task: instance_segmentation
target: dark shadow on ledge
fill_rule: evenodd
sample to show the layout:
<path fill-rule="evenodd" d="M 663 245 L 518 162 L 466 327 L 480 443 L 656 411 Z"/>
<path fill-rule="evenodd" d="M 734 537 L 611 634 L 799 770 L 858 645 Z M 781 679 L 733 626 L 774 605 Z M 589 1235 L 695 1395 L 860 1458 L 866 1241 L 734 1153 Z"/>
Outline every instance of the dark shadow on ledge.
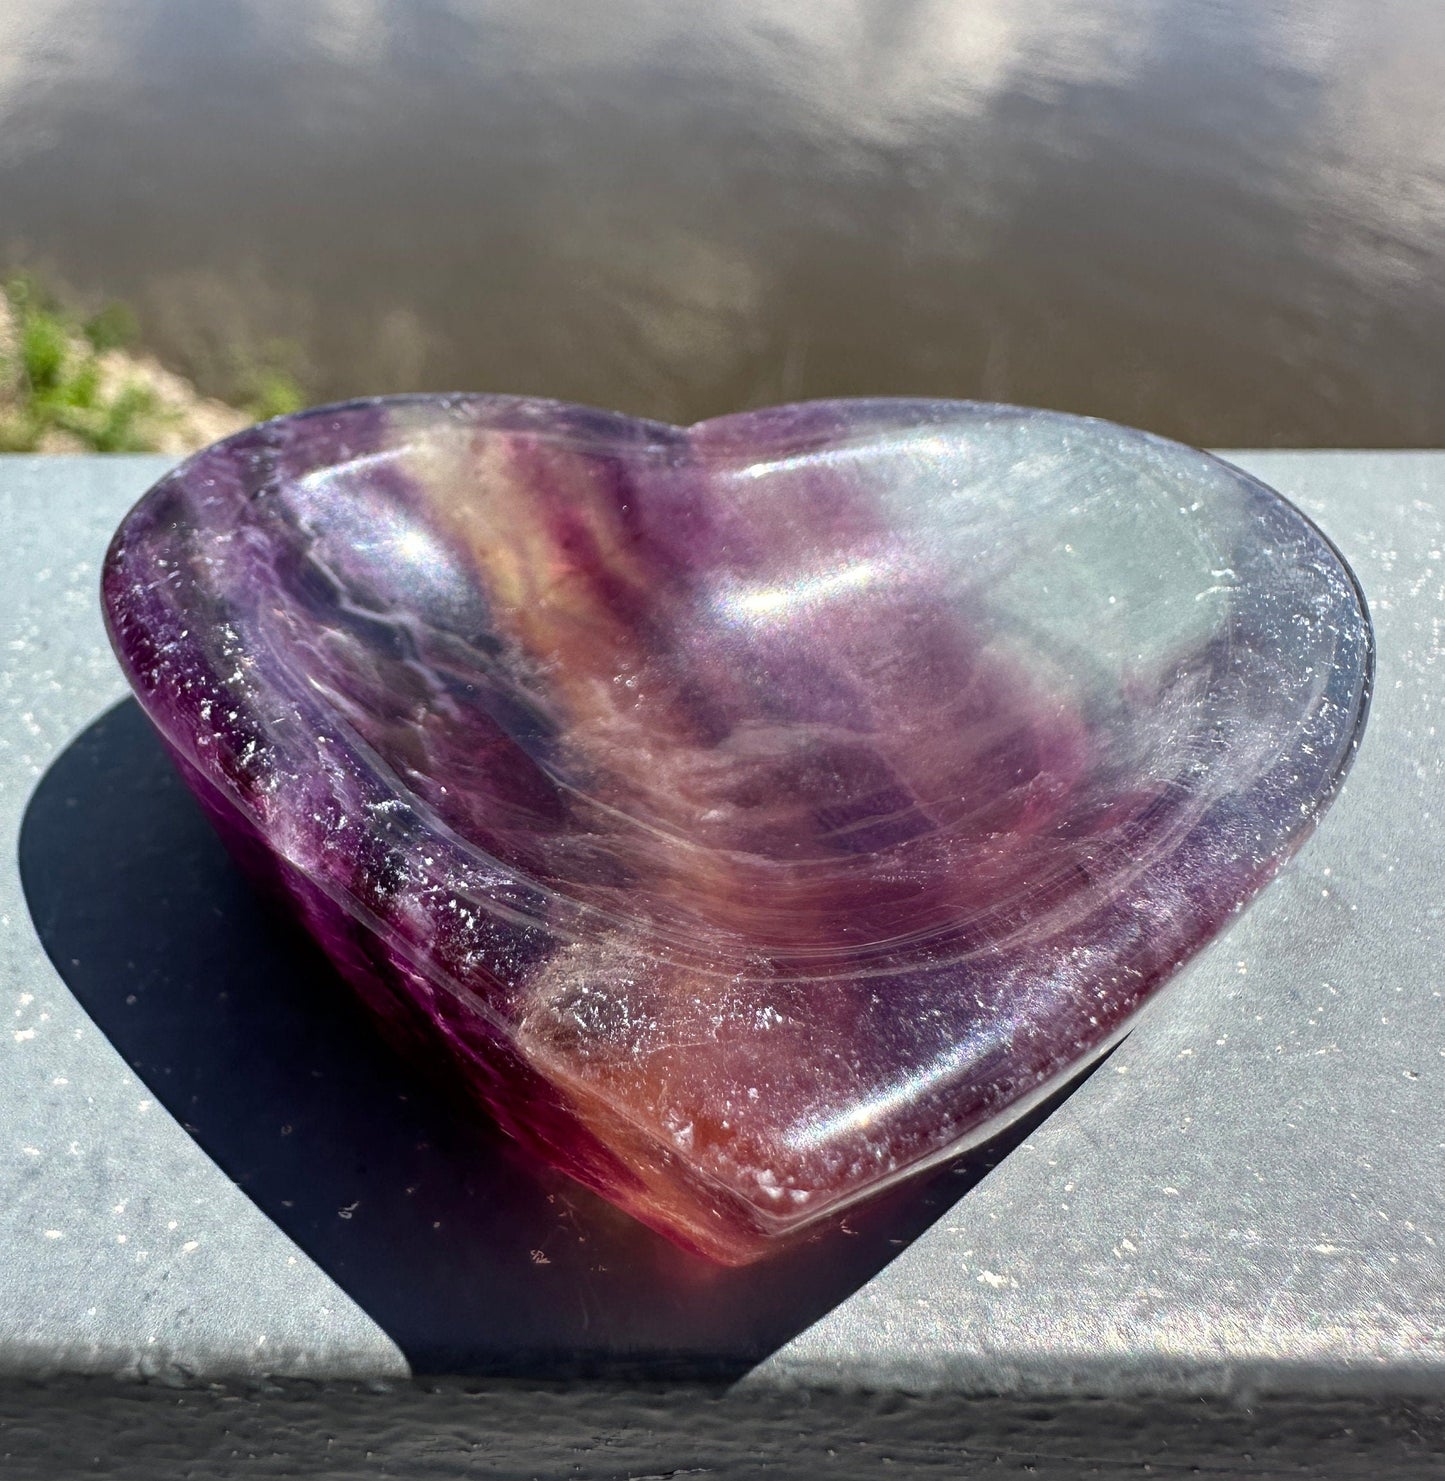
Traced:
<path fill-rule="evenodd" d="M 20 840 L 20 872 L 39 938 L 74 995 L 125 1059 L 210 1157 L 396 1341 L 417 1372 L 727 1378 L 745 1371 L 857 1289 L 932 1223 L 1040 1122 L 1061 1096 L 984 1149 L 823 1227 L 804 1244 L 752 1268 L 726 1271 L 680 1251 L 560 1175 L 527 1164 L 499 1132 L 456 1114 L 454 1102 L 386 1047 L 316 948 L 250 890 L 178 779 L 136 704 L 128 700 L 100 717 L 57 758 L 28 805 Z"/>

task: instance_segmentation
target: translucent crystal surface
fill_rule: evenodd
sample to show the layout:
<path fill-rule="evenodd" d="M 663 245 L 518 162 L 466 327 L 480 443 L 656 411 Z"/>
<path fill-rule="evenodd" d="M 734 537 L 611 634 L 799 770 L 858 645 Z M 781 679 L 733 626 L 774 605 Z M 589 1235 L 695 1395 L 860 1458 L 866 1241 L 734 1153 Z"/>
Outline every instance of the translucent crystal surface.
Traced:
<path fill-rule="evenodd" d="M 451 1063 L 512 1134 L 646 1222 L 718 1260 L 747 1261 L 808 1222 L 989 1134 L 1108 1046 L 1180 963 L 1215 934 L 1298 846 L 1337 787 L 1364 722 L 1372 647 L 1353 577 L 1320 532 L 1278 496 L 1219 460 L 1130 430 L 1055 414 L 951 402 L 829 402 L 759 411 L 682 429 L 546 402 L 494 396 L 357 402 L 263 425 L 198 455 L 148 493 L 118 531 L 103 578 L 110 633 L 141 703 L 240 859 L 290 900 L 334 960 L 392 1030 Z"/>

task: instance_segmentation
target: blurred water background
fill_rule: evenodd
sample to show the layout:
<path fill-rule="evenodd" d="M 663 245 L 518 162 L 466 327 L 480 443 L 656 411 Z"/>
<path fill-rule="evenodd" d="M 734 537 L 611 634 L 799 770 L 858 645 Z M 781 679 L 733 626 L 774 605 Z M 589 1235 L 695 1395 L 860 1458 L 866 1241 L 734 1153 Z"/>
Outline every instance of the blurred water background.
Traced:
<path fill-rule="evenodd" d="M 26 267 L 81 305 L 123 299 L 160 357 L 223 396 L 243 364 L 284 362 L 313 399 L 414 388 L 537 392 L 682 421 L 773 401 L 828 395 L 920 394 L 1009 400 L 1100 414 L 1207 445 L 1415 445 L 1445 443 L 1445 2 L 1436 0 L 416 0 L 0 0 L 0 270 Z"/>

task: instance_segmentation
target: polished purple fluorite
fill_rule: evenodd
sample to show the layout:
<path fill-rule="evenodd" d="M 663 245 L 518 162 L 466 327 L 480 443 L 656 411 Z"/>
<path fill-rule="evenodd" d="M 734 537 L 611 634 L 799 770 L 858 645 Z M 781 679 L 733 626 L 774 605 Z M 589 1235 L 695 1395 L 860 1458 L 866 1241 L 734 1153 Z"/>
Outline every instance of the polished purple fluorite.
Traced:
<path fill-rule="evenodd" d="M 544 401 L 483 396 L 396 398 L 322 409 L 253 428 L 194 457 L 150 491 L 118 531 L 104 574 L 105 611 L 123 668 L 182 771 L 242 861 L 286 895 L 342 971 L 393 1031 L 452 1066 L 512 1135 L 652 1226 L 717 1260 L 749 1261 L 804 1225 L 992 1133 L 1105 1049 L 1181 962 L 1219 931 L 1301 842 L 1338 786 L 1364 723 L 1371 662 L 1370 626 L 1353 577 L 1320 532 L 1270 489 L 1207 455 L 1106 423 L 1013 408 L 949 402 L 837 401 L 754 412 L 682 429 Z"/>

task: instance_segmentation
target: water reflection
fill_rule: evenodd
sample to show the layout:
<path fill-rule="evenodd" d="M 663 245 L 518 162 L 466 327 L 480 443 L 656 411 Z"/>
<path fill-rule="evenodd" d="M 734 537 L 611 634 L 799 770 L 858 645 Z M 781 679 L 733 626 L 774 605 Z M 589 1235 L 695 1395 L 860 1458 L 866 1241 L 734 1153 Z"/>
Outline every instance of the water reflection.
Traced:
<path fill-rule="evenodd" d="M 987 396 L 1097 412 L 1203 442 L 1429 444 L 1445 433 L 1433 382 L 1445 314 L 1445 9 L 1432 0 L 1029 0 L 735 0 L 725 7 L 646 0 L 237 0 L 0 0 L 0 260 L 31 261 L 80 291 L 133 298 L 163 350 L 217 384 L 271 338 L 296 342 L 319 395 L 425 386 L 545 392 L 681 421 L 802 395 L 895 393 Z"/>

